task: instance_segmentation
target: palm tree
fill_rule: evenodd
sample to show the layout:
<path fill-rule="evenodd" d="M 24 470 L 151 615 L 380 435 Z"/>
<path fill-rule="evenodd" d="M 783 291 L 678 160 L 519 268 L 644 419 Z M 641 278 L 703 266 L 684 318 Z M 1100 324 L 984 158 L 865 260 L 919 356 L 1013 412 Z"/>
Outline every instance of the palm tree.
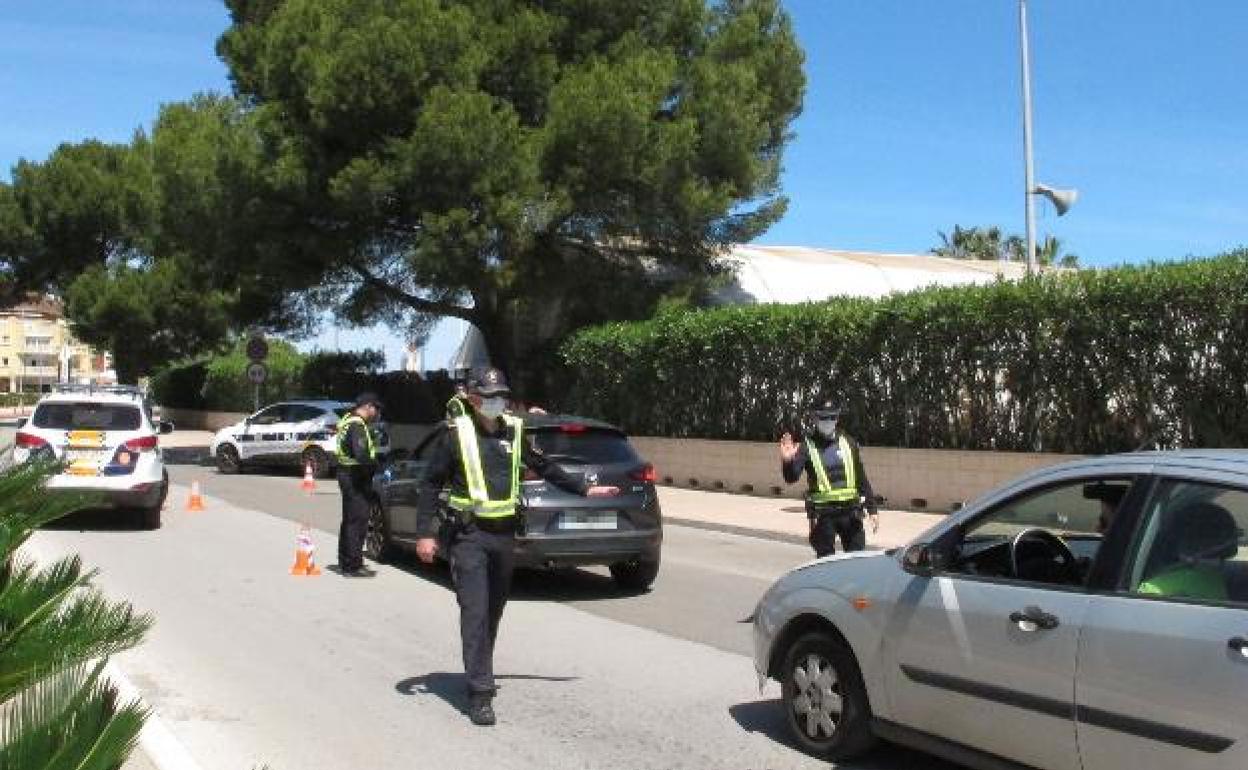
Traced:
<path fill-rule="evenodd" d="M 936 255 L 957 259 L 978 260 L 1004 260 L 1018 262 L 1026 262 L 1025 241 L 1021 235 L 1004 235 L 998 226 L 962 228 L 956 224 L 951 234 L 937 231 L 942 243 L 930 252 Z M 1046 237 L 1037 244 L 1037 262 L 1042 265 L 1058 264 L 1064 267 L 1078 268 L 1078 255 L 1062 252 L 1062 241 L 1051 235 Z"/>
<path fill-rule="evenodd" d="M 56 468 L 46 463 L 29 463 L 0 473 L 0 770 L 32 770 L 50 768 L 119 769 L 133 748 L 147 713 L 135 703 L 120 704 L 117 690 L 101 675 L 109 655 L 138 645 L 153 621 L 146 615 L 137 615 L 128 603 L 111 603 L 89 584 L 95 572 L 83 573 L 79 557 L 68 557 L 42 569 L 16 552 L 37 528 L 91 502 L 87 498 L 49 495 L 43 485 Z"/>

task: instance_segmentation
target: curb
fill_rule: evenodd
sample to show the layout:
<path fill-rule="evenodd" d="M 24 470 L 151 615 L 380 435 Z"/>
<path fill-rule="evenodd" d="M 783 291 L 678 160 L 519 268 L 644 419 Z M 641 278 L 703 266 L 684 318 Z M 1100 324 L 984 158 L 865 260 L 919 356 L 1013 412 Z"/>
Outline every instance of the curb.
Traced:
<path fill-rule="evenodd" d="M 663 515 L 663 523 L 690 528 L 712 531 L 760 539 L 799 545 L 809 545 L 807 538 L 798 535 L 770 530 L 734 525 Z"/>
<path fill-rule="evenodd" d="M 111 659 L 105 668 L 105 674 L 116 688 L 122 700 L 139 702 L 148 712 L 148 716 L 140 733 L 138 746 L 159 770 L 203 770 L 198 763 L 178 740 L 155 712 L 146 702 L 139 691 L 121 671 Z"/>

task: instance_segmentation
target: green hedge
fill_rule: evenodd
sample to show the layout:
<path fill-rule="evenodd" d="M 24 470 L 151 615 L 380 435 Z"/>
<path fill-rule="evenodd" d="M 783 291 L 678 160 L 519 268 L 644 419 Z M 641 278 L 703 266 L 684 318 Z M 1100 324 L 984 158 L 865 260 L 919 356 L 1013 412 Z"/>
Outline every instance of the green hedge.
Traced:
<path fill-rule="evenodd" d="M 781 430 L 795 429 L 806 406 L 826 396 L 845 403 L 851 432 L 870 444 L 917 447 L 1101 453 L 1150 446 L 1248 446 L 1248 251 L 1240 250 L 1214 259 L 1053 275 L 983 286 L 936 288 L 874 300 L 851 299 L 791 306 L 743 306 L 664 315 L 646 322 L 615 324 L 583 330 L 561 348 L 571 379 L 568 408 L 614 420 L 636 435 L 773 440 Z"/>

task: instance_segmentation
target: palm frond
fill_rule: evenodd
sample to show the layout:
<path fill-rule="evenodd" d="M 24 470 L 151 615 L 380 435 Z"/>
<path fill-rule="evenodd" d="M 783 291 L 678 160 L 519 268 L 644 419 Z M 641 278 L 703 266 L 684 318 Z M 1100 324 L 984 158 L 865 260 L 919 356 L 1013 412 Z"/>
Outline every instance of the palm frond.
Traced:
<path fill-rule="evenodd" d="M 101 678 L 104 662 L 100 661 L 91 666 L 81 665 L 61 672 L 24 691 L 6 706 L 0 732 L 0 770 L 114 770 L 121 765 L 134 747 L 147 713 L 138 703 L 119 704 L 116 688 Z"/>

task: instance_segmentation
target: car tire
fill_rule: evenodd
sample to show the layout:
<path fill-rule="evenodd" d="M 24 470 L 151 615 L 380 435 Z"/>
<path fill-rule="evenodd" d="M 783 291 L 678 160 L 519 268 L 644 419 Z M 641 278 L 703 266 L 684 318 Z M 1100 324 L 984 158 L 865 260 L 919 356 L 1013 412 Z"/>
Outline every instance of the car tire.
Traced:
<path fill-rule="evenodd" d="M 158 530 L 162 524 L 162 513 L 169 487 L 168 472 L 164 472 L 162 480 L 162 484 L 158 499 L 153 506 L 139 508 L 139 525 L 146 530 Z"/>
<path fill-rule="evenodd" d="M 609 570 L 618 587 L 625 591 L 639 593 L 648 590 L 657 577 L 660 566 L 660 560 L 656 559 L 639 559 L 610 565 Z"/>
<path fill-rule="evenodd" d="M 240 473 L 242 469 L 242 463 L 237 449 L 232 444 L 224 444 L 217 448 L 216 458 L 218 471 L 224 475 L 231 475 Z"/>
<path fill-rule="evenodd" d="M 325 479 L 331 475 L 333 467 L 328 454 L 319 447 L 313 446 L 305 449 L 301 455 L 300 470 L 305 470 L 310 464 L 314 478 Z"/>
<path fill-rule="evenodd" d="M 381 502 L 373 501 L 370 505 L 370 511 L 364 545 L 364 555 L 378 563 L 387 563 L 393 560 L 396 551 L 391 538 L 389 522 Z"/>
<path fill-rule="evenodd" d="M 784 658 L 781 671 L 782 701 L 790 731 L 800 747 L 811 754 L 836 761 L 841 761 L 860 756 L 874 746 L 877 740 L 871 728 L 871 710 L 860 670 L 853 652 L 842 639 L 827 631 L 815 631 L 801 636 L 791 645 Z"/>

